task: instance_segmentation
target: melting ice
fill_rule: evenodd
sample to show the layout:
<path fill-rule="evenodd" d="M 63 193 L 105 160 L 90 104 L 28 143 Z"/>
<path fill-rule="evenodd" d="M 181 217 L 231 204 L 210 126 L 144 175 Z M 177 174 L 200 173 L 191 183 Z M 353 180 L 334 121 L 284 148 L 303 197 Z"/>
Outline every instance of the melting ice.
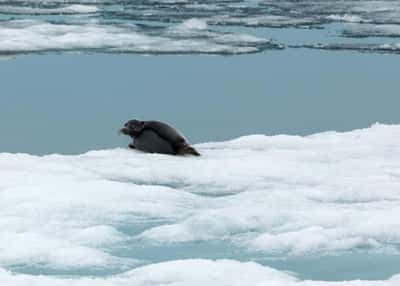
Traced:
<path fill-rule="evenodd" d="M 267 0 L 251 1 L 237 0 L 227 1 L 223 0 L 211 1 L 152 0 L 138 1 L 91 0 L 69 1 L 53 0 L 49 1 L 25 0 L 10 1 L 0 0 L 0 54 L 41 53 L 55 52 L 126 53 L 161 54 L 185 54 L 189 53 L 229 55 L 260 52 L 272 49 L 281 49 L 289 46 L 284 39 L 275 39 L 272 43 L 265 27 L 283 29 L 287 28 L 308 29 L 311 34 L 313 29 L 326 29 L 325 40 L 333 40 L 327 48 L 327 43 L 300 37 L 296 45 L 305 48 L 313 48 L 347 50 L 350 38 L 352 50 L 367 52 L 397 53 L 400 22 L 400 6 L 399 1 L 378 0 L 340 1 L 287 0 L 283 1 Z M 200 20 L 205 29 L 192 33 L 193 27 L 186 23 Z M 359 42 L 360 38 L 380 37 L 377 48 L 364 48 L 376 44 L 376 40 Z M 177 26 L 187 29 L 184 33 L 171 35 L 170 30 Z M 342 35 L 348 38 L 345 42 Z"/>
<path fill-rule="evenodd" d="M 0 154 L 0 274 L 1 285 L 159 285 L 167 282 L 176 285 L 245 285 L 286 285 L 398 285 L 398 277 L 378 282 L 353 281 L 340 283 L 303 281 L 290 274 L 256 263 L 241 262 L 227 256 L 227 252 L 217 251 L 199 260 L 185 251 L 185 244 L 192 243 L 222 246 L 246 261 L 255 256 L 276 258 L 335 255 L 348 252 L 399 254 L 400 240 L 399 203 L 400 197 L 400 126 L 376 124 L 370 128 L 343 133 L 327 132 L 304 137 L 280 135 L 274 136 L 252 135 L 225 142 L 200 144 L 196 146 L 204 155 L 200 158 L 176 157 L 154 154 L 147 154 L 125 149 L 93 151 L 80 155 L 70 156 L 58 155 L 36 156 L 25 154 Z M 168 252 L 169 247 L 176 247 L 163 259 L 157 260 L 153 250 Z M 29 273 L 50 273 L 57 276 L 33 276 Z M 147 250 L 148 256 L 139 255 L 144 246 Z M 73 273 L 76 278 L 59 277 Z M 226 277 L 226 270 L 233 274 Z"/>

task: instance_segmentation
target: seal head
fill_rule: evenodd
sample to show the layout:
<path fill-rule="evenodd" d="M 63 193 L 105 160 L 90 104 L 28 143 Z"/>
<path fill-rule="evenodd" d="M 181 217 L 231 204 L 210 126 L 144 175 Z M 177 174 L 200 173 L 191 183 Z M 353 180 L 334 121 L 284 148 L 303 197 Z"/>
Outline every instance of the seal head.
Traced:
<path fill-rule="evenodd" d="M 145 122 L 134 119 L 135 120 L 130 120 L 124 124 L 124 126 L 121 130 L 120 128 L 120 132 L 133 138 L 137 137 L 142 131 L 143 131 Z"/>

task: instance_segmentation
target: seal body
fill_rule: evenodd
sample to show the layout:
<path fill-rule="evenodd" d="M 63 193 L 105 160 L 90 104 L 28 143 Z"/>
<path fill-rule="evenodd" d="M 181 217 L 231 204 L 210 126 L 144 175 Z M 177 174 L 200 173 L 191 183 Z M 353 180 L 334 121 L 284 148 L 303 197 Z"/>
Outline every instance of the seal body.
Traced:
<path fill-rule="evenodd" d="M 143 130 L 134 140 L 134 145 L 129 147 L 133 148 L 146 152 L 151 153 L 174 154 L 175 154 L 174 150 L 172 146 L 169 142 L 162 138 L 155 132 L 151 130 Z"/>
<path fill-rule="evenodd" d="M 124 134 L 133 138 L 133 144 L 128 145 L 130 148 L 137 149 L 145 152 L 178 155 L 184 155 L 189 154 L 197 156 L 201 155 L 191 146 L 190 146 L 185 137 L 176 129 L 166 123 L 158 121 L 142 121 L 133 119 L 127 122 L 120 131 Z"/>

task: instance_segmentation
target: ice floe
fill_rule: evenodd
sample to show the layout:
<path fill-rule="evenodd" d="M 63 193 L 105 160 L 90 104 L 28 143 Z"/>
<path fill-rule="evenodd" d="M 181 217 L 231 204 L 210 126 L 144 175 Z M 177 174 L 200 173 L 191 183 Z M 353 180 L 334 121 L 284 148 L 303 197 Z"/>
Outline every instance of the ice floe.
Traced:
<path fill-rule="evenodd" d="M 227 247 L 243 253 L 257 253 L 277 257 L 335 254 L 352 251 L 387 251 L 398 254 L 400 242 L 400 224 L 398 217 L 400 210 L 400 125 L 376 125 L 370 128 L 343 133 L 329 132 L 304 137 L 280 135 L 276 136 L 252 135 L 225 142 L 200 144 L 196 146 L 204 156 L 197 158 L 191 158 L 142 153 L 126 149 L 104 150 L 73 156 L 56 155 L 36 156 L 25 154 L 0 154 L 0 268 L 31 267 L 69 271 L 107 268 L 117 272 L 144 262 L 135 257 L 135 251 L 127 257 L 117 250 L 124 249 L 130 254 L 130 248 L 145 244 L 149 247 L 153 244 L 163 245 L 219 241 Z"/>
<path fill-rule="evenodd" d="M 369 25 L 366 24 L 362 25 L 350 25 L 346 27 L 343 31 L 343 35 L 349 37 L 358 37 L 362 38 L 369 37 L 400 37 L 400 25 Z"/>
<path fill-rule="evenodd" d="M 53 14 L 57 15 L 68 14 L 83 14 L 94 13 L 100 10 L 96 6 L 92 6 L 77 4 L 70 5 L 56 8 L 45 8 L 24 6 L 20 6 L 0 5 L 0 14 L 21 14 L 32 15 L 30 14 L 39 15 L 49 15 Z"/>
<path fill-rule="evenodd" d="M 331 15 L 327 16 L 327 19 L 340 22 L 348 22 L 353 23 L 351 22 L 357 23 L 361 23 L 365 21 L 359 16 L 357 15 L 345 14 L 343 15 Z"/>
<path fill-rule="evenodd" d="M 0 54 L 13 54 L 24 53 L 62 51 L 138 53 L 157 54 L 192 53 L 221 54 L 233 54 L 252 53 L 267 49 L 274 49 L 283 48 L 282 46 L 271 42 L 270 40 L 248 35 L 217 32 L 207 29 L 206 23 L 196 20 L 189 20 L 175 27 L 162 29 L 132 25 L 109 25 L 92 23 L 82 24 L 60 24 L 35 20 L 13 20 L 2 23 L 0 27 Z M 196 32 L 194 37 L 191 32 Z M 171 31 L 175 31 L 172 36 Z"/>
<path fill-rule="evenodd" d="M 359 0 L 337 1 L 285 0 L 280 1 L 270 0 L 251 1 L 235 0 L 230 1 L 222 0 L 209 1 L 167 0 L 120 1 L 108 0 L 51 0 L 47 1 L 27 0 L 0 0 L 0 54 L 63 52 L 77 51 L 81 52 L 100 53 L 186 54 L 208 54 L 231 55 L 261 52 L 270 49 L 281 49 L 287 45 L 281 41 L 279 33 L 276 41 L 280 43 L 272 43 L 264 37 L 266 28 L 294 29 L 308 29 L 310 36 L 305 33 L 291 36 L 297 41 L 296 45 L 308 48 L 315 48 L 319 46 L 316 40 L 308 40 L 313 34 L 315 29 L 327 31 L 323 33 L 315 33 L 316 37 L 324 37 L 322 44 L 336 36 L 332 47 L 341 45 L 340 36 L 347 36 L 346 43 L 352 38 L 369 37 L 399 37 L 398 28 L 400 21 L 400 1 Z M 388 50 L 384 48 L 368 48 L 376 43 L 377 39 L 371 42 L 364 42 L 360 49 L 350 48 L 364 52 L 377 53 Z M 16 20 L 26 20 L 25 25 L 20 24 L 16 29 Z M 324 46 L 327 50 L 338 49 Z M 351 44 L 357 45 L 355 38 Z M 352 23 L 352 27 L 345 24 Z M 387 44 L 381 41 L 380 45 Z"/>
<path fill-rule="evenodd" d="M 375 53 L 400 54 L 400 43 L 375 44 L 353 43 L 335 43 L 333 44 L 317 44 L 309 45 L 295 46 L 300 48 L 302 47 L 306 48 L 326 50 L 335 51 L 353 51 L 370 53 L 371 52 Z"/>

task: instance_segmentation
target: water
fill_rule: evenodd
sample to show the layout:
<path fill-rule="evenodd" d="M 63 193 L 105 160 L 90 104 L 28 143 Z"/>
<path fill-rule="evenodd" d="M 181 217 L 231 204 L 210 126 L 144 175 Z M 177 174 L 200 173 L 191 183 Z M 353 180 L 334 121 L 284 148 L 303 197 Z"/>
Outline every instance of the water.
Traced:
<path fill-rule="evenodd" d="M 188 1 L 90 1 L 0 2 L 0 131 L 0 285 L 163 285 L 270 285 L 331 285 L 328 281 L 349 280 L 332 285 L 398 285 L 400 269 L 398 208 L 400 182 L 398 89 L 400 60 L 398 44 L 400 7 L 398 1 L 221 1 L 192 3 Z M 179 128 L 204 156 L 197 158 L 184 158 L 140 153 L 126 149 L 129 139 L 116 133 L 123 123 L 131 118 L 164 120 Z"/>
<path fill-rule="evenodd" d="M 117 131 L 124 122 L 132 118 L 157 119 L 169 122 L 176 126 L 194 143 L 225 140 L 248 134 L 308 134 L 329 130 L 344 131 L 367 127 L 376 122 L 387 123 L 399 123 L 400 117 L 397 108 L 400 100 L 396 93 L 399 77 L 397 70 L 400 63 L 400 57 L 377 54 L 362 54 L 351 52 L 335 53 L 298 49 L 233 57 L 183 56 L 146 57 L 131 55 L 70 55 L 25 56 L 0 62 L 0 75 L 2 79 L 2 98 L 0 127 L 3 134 L 0 147 L 3 152 L 26 152 L 35 154 L 62 153 L 74 154 L 94 150 L 128 145 L 128 139 L 117 135 Z"/>

